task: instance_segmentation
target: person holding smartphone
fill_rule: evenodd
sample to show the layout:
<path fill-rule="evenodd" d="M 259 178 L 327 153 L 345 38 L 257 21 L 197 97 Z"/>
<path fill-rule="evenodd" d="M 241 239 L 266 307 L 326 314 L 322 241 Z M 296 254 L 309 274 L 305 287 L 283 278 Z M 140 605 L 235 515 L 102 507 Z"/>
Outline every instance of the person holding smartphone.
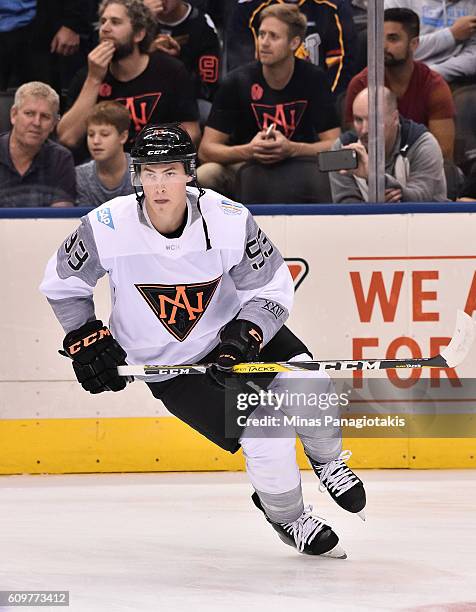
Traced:
<path fill-rule="evenodd" d="M 385 175 L 385 201 L 391 203 L 403 202 L 448 201 L 442 153 L 438 142 L 425 126 L 404 118 L 398 112 L 396 95 L 385 87 L 384 102 Z M 333 202 L 341 203 L 368 202 L 368 124 L 369 120 L 368 103 L 368 88 L 356 95 L 353 105 L 353 118 L 354 130 L 346 132 L 334 143 L 332 150 L 353 149 L 357 154 L 358 162 L 356 168 L 329 172 Z"/>

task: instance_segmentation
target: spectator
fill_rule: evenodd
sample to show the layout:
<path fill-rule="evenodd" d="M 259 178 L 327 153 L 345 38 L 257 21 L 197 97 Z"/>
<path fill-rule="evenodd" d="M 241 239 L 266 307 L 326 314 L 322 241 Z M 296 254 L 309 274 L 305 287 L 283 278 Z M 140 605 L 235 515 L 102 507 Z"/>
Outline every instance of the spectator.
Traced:
<path fill-rule="evenodd" d="M 201 99 L 211 100 L 217 87 L 220 67 L 220 45 L 214 23 L 208 15 L 203 13 L 197 8 L 182 0 L 144 0 L 144 4 L 151 10 L 157 23 L 156 37 L 152 44 L 151 50 L 160 50 L 181 60 L 194 79 L 196 96 Z"/>
<path fill-rule="evenodd" d="M 93 31 L 91 22 L 92 10 L 92 0 L 37 0 L 37 14 L 32 24 L 29 58 L 31 73 L 36 79 L 48 83 L 59 93 L 68 88 L 75 73 L 86 64 L 88 53 L 91 47 L 91 38 Z"/>
<path fill-rule="evenodd" d="M 337 93 L 344 91 L 355 72 L 356 38 L 351 6 L 349 0 L 335 0 L 331 2 L 316 2 L 312 0 L 300 0 L 299 9 L 307 18 L 307 31 L 302 43 L 296 51 L 297 57 L 308 60 L 326 70 L 332 92 Z M 236 2 L 229 22 L 226 38 L 226 46 L 228 69 L 232 69 L 258 58 L 258 32 L 262 11 L 271 5 L 287 3 L 294 4 L 293 0 L 270 0 L 266 2 L 259 0 L 248 0 L 244 2 Z"/>
<path fill-rule="evenodd" d="M 203 13 L 208 13 L 220 31 L 223 31 L 223 26 L 230 3 L 237 1 L 235 0 L 189 0 L 192 6 L 196 7 Z"/>
<path fill-rule="evenodd" d="M 446 184 L 441 151 L 435 138 L 424 126 L 399 116 L 396 95 L 385 87 L 384 105 L 385 169 L 385 202 L 422 201 L 447 201 Z M 357 170 L 343 171 L 330 173 L 331 188 L 334 203 L 368 202 L 368 89 L 363 89 L 354 100 L 353 111 L 355 132 L 346 132 L 334 144 L 333 149 L 352 148 L 357 152 L 359 162 Z"/>
<path fill-rule="evenodd" d="M 29 47 L 31 36 L 31 25 L 36 13 L 36 0 L 7 0 L 0 3 L 0 91 L 18 85 L 20 77 L 29 71 L 28 56 Z"/>
<path fill-rule="evenodd" d="M 129 154 L 124 153 L 124 146 L 128 138 L 130 123 L 130 117 L 126 108 L 118 102 L 100 102 L 94 106 L 86 119 L 87 133 L 87 144 L 92 160 L 76 168 L 77 192 L 77 205 L 96 207 L 116 197 L 127 195 L 133 193 L 129 170 L 130 162 Z"/>
<path fill-rule="evenodd" d="M 72 149 L 82 143 L 86 132 L 85 118 L 97 101 L 115 100 L 124 104 L 129 111 L 131 122 L 126 150 L 130 149 L 137 133 L 149 122 L 156 123 L 179 121 L 195 141 L 199 140 L 200 132 L 197 120 L 198 113 L 190 78 L 181 62 L 161 52 L 148 54 L 153 35 L 154 27 L 152 15 L 141 0 L 103 0 L 99 8 L 100 27 L 99 32 L 99 45 L 88 55 L 88 68 L 79 72 L 73 81 L 68 95 L 70 108 L 59 123 L 58 132 L 61 142 Z"/>
<path fill-rule="evenodd" d="M 421 33 L 419 46 L 415 54 L 416 59 L 425 63 L 432 69 L 436 71 L 448 82 L 464 79 L 474 80 L 476 73 L 476 0 L 454 0 L 450 2 L 445 0 L 385 0 L 385 8 L 392 8 L 398 7 L 412 9 L 419 15 L 421 23 Z"/>
<path fill-rule="evenodd" d="M 0 199 L 2 207 L 15 207 L 72 206 L 75 200 L 76 192 L 74 164 L 71 153 L 62 146 L 48 139 L 55 127 L 58 119 L 59 96 L 49 85 L 39 82 L 30 82 L 17 89 L 11 112 L 12 129 L 0 136 Z"/>
<path fill-rule="evenodd" d="M 384 14 L 384 43 L 385 85 L 397 95 L 399 113 L 404 117 L 427 126 L 439 143 L 445 159 L 452 159 L 453 155 L 455 132 L 454 116 L 455 112 L 451 91 L 442 77 L 422 63 L 414 61 L 413 56 L 418 45 L 419 27 L 419 17 L 413 10 L 396 8 L 386 10 Z M 345 105 L 345 123 L 351 126 L 353 102 L 357 94 L 368 86 L 368 69 L 366 68 L 354 76 L 348 87 Z"/>
<path fill-rule="evenodd" d="M 321 68 L 303 60 L 295 58 L 295 52 L 303 40 L 306 30 L 306 18 L 295 5 L 279 4 L 268 7 L 262 14 L 258 37 L 259 60 L 234 71 L 227 76 L 215 98 L 199 151 L 200 160 L 205 163 L 198 170 L 199 181 L 203 186 L 227 193 L 231 193 L 239 165 L 247 161 L 253 161 L 259 164 L 275 164 L 296 156 L 315 156 L 317 152 L 329 149 L 340 132 L 339 125 L 326 77 Z"/>

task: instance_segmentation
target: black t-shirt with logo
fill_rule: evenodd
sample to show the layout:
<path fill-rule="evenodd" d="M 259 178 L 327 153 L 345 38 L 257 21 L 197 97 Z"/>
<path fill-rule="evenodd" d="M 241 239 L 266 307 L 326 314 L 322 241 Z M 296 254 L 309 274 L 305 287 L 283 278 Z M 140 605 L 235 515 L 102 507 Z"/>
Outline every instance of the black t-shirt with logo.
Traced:
<path fill-rule="evenodd" d="M 232 71 L 225 79 L 215 97 L 207 125 L 221 132 L 231 135 L 233 145 L 248 143 L 261 129 L 266 129 L 273 123 L 291 141 L 312 143 L 319 140 L 318 134 L 330 129 L 340 127 L 326 75 L 322 69 L 306 61 L 296 59 L 294 72 L 288 84 L 282 90 L 274 90 L 268 85 L 263 76 L 261 63 L 255 62 Z"/>
<path fill-rule="evenodd" d="M 220 68 L 220 45 L 214 24 L 210 17 L 196 8 L 190 7 L 189 13 L 180 23 L 173 25 L 158 23 L 156 35 L 167 34 L 173 37 L 180 45 L 181 49 L 179 57 L 193 77 L 197 96 L 204 99 L 211 100 L 217 88 Z"/>
<path fill-rule="evenodd" d="M 131 121 L 129 136 L 125 149 L 129 151 L 136 136 L 145 125 L 152 123 L 159 123 L 193 121 L 198 120 L 198 110 L 191 79 L 182 62 L 162 52 L 158 51 L 150 55 L 149 63 L 144 71 L 134 79 L 126 82 L 115 79 L 108 69 L 103 83 L 100 87 L 97 102 L 108 100 L 113 100 L 124 104 L 130 113 Z M 83 69 L 75 76 L 68 93 L 68 107 L 72 106 L 81 90 L 87 75 L 87 69 Z"/>

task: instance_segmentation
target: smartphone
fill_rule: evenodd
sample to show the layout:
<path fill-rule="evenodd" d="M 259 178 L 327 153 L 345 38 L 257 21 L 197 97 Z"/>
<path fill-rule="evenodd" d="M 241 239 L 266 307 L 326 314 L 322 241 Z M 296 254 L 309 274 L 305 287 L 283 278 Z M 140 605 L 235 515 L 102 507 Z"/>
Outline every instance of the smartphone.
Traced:
<path fill-rule="evenodd" d="M 320 171 L 327 172 L 343 170 L 356 169 L 358 165 L 358 159 L 357 152 L 353 149 L 342 149 L 334 151 L 326 151 L 318 154 L 318 167 Z"/>
<path fill-rule="evenodd" d="M 276 124 L 274 123 L 272 123 L 267 129 L 265 133 L 265 139 L 274 138 L 271 134 L 275 129 L 276 128 Z"/>

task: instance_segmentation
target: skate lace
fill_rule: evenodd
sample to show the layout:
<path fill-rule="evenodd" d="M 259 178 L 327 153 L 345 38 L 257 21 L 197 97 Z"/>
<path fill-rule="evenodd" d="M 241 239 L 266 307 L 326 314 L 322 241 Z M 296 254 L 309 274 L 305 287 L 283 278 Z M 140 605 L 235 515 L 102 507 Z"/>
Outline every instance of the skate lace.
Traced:
<path fill-rule="evenodd" d="M 347 466 L 344 462 L 351 458 L 352 452 L 348 450 L 341 452 L 338 458 L 325 464 L 322 469 L 319 479 L 319 490 L 324 492 L 326 488 L 332 490 L 335 494 L 338 497 L 351 488 L 358 482 L 358 478 L 356 476 Z"/>
<path fill-rule="evenodd" d="M 283 529 L 293 536 L 298 551 L 302 552 L 306 544 L 310 544 L 316 536 L 323 528 L 325 524 L 324 520 L 311 514 L 313 507 L 310 505 L 305 507 L 302 515 L 295 521 L 291 523 L 282 524 Z"/>

